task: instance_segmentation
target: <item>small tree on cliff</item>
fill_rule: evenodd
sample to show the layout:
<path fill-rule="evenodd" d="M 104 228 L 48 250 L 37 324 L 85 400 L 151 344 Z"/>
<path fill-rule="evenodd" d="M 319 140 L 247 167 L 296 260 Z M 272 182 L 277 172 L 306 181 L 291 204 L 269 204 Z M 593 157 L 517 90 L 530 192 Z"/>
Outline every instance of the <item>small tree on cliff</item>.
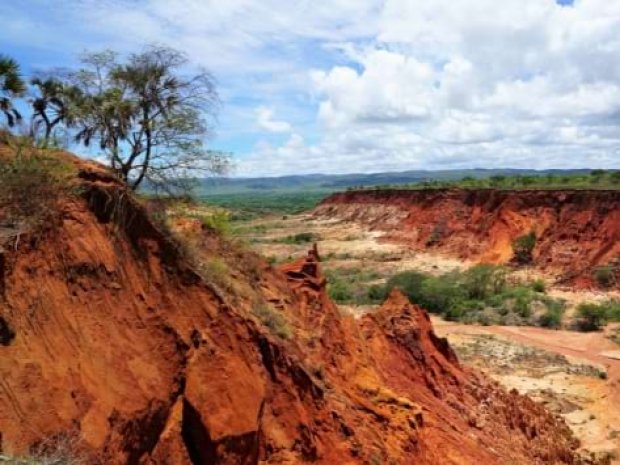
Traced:
<path fill-rule="evenodd" d="M 125 63 L 119 63 L 117 54 L 109 51 L 83 56 L 84 67 L 72 77 L 81 94 L 76 122 L 78 128 L 76 139 L 88 146 L 95 139 L 108 156 L 111 166 L 132 189 L 137 189 L 146 179 L 151 187 L 163 189 L 169 192 L 187 189 L 192 178 L 200 172 L 221 173 L 228 169 L 228 155 L 204 149 L 204 140 L 211 132 L 207 122 L 207 117 L 213 117 L 219 101 L 213 79 L 209 73 L 203 70 L 189 77 L 182 74 L 181 70 L 187 65 L 187 59 L 182 53 L 166 47 L 152 46 L 140 53 L 131 55 Z"/>
<path fill-rule="evenodd" d="M 22 95 L 26 88 L 25 84 L 20 75 L 20 71 L 19 64 L 11 58 L 0 54 L 0 111 L 5 115 L 9 127 L 13 126 L 23 118 L 18 110 L 13 105 L 13 99 Z"/>
<path fill-rule="evenodd" d="M 514 261 L 520 264 L 527 264 L 533 262 L 533 252 L 536 245 L 536 235 L 533 231 L 529 233 L 518 237 L 514 240 L 512 244 L 514 256 Z"/>
<path fill-rule="evenodd" d="M 32 125 L 33 133 L 36 134 L 43 132 L 43 142 L 45 146 L 49 145 L 51 139 L 54 133 L 54 129 L 63 124 L 69 127 L 73 125 L 76 114 L 76 107 L 80 104 L 81 93 L 78 88 L 67 83 L 58 78 L 52 77 L 41 78 L 37 77 L 30 81 L 34 95 L 32 102 Z"/>

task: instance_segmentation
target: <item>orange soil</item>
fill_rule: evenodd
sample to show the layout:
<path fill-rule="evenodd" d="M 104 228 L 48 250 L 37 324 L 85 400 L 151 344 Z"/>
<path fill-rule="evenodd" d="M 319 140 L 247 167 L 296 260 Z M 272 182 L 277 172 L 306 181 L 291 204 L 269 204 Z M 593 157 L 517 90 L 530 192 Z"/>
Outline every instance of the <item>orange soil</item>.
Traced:
<path fill-rule="evenodd" d="M 487 190 L 455 190 L 384 190 L 354 191 L 334 194 L 323 201 L 314 212 L 314 216 L 361 222 L 376 230 L 385 231 L 387 239 L 408 245 L 414 249 L 435 249 L 460 258 L 499 264 L 508 262 L 513 258 L 512 241 L 519 236 L 534 231 L 537 237 L 534 259 L 536 266 L 561 274 L 563 278 L 583 287 L 593 286 L 592 271 L 597 265 L 620 264 L 620 191 L 509 191 Z M 620 288 L 620 274 L 614 283 Z"/>
<path fill-rule="evenodd" d="M 609 325 L 604 332 L 578 333 L 571 331 L 562 331 L 531 327 L 490 326 L 486 327 L 467 325 L 435 319 L 434 323 L 439 334 L 443 336 L 450 334 L 492 334 L 522 344 L 565 356 L 577 363 L 588 363 L 605 369 L 608 377 L 602 387 L 598 386 L 596 396 L 602 400 L 597 407 L 593 406 L 597 417 L 604 417 L 611 430 L 620 431 L 620 351 L 617 345 L 607 338 L 607 334 L 620 325 L 616 324 Z M 620 457 L 618 457 L 614 463 L 620 463 Z M 620 442 L 617 448 L 620 452 Z M 595 443 L 588 446 L 596 446 Z"/>
<path fill-rule="evenodd" d="M 231 283 L 225 290 L 198 275 L 174 242 L 164 235 L 120 182 L 99 167 L 78 162 L 80 196 L 62 199 L 58 226 L 37 239 L 23 234 L 17 247 L 13 237 L 0 253 L 0 453 L 21 455 L 40 440 L 75 434 L 90 463 L 121 464 L 289 464 L 305 462 L 328 464 L 507 465 L 592 463 L 576 455 L 577 444 L 565 423 L 528 398 L 511 392 L 460 365 L 445 339 L 435 336 L 427 313 L 395 291 L 377 313 L 358 319 L 342 316 L 327 296 L 316 251 L 278 271 L 250 253 L 231 250 L 209 231 L 194 223 L 199 234 L 195 252 L 228 259 Z M 252 314 L 257 302 L 288 320 L 291 336 L 285 339 L 276 336 Z"/>

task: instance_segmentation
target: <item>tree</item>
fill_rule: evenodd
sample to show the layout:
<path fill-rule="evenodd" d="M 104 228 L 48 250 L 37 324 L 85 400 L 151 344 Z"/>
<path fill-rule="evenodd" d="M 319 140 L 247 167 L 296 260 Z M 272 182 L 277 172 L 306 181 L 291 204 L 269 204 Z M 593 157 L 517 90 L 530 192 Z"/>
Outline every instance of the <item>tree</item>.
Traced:
<path fill-rule="evenodd" d="M 0 54 L 0 111 L 6 116 L 9 127 L 13 127 L 15 123 L 20 121 L 22 117 L 18 110 L 13 107 L 13 99 L 22 95 L 26 88 L 25 84 L 20 75 L 19 65 L 14 59 Z"/>
<path fill-rule="evenodd" d="M 76 139 L 88 146 L 94 140 L 98 140 L 100 148 L 106 151 L 111 166 L 132 189 L 137 189 L 146 179 L 150 186 L 170 192 L 187 189 L 192 178 L 200 172 L 221 173 L 228 168 L 228 155 L 204 149 L 204 140 L 211 132 L 206 119 L 214 116 L 219 100 L 211 74 L 203 70 L 192 76 L 186 76 L 180 73 L 188 64 L 186 57 L 174 49 L 152 45 L 141 53 L 131 55 L 125 63 L 119 63 L 117 54 L 110 51 L 86 55 L 83 60 L 85 67 L 73 76 L 74 82 L 80 90 L 82 97 L 76 121 L 78 128 Z"/>
<path fill-rule="evenodd" d="M 33 86 L 36 93 L 32 101 L 33 115 L 32 114 L 33 131 L 38 133 L 39 127 L 43 126 L 44 138 L 44 145 L 48 145 L 54 130 L 58 125 L 63 123 L 70 127 L 73 123 L 75 118 L 75 108 L 79 103 L 81 99 L 81 92 L 78 88 L 55 77 L 49 77 L 45 78 L 35 78 L 31 80 L 31 85 Z"/>
<path fill-rule="evenodd" d="M 515 239 L 512 244 L 513 252 L 514 253 L 513 260 L 520 264 L 527 264 L 533 262 L 533 252 L 536 245 L 537 240 L 535 232 L 531 231 L 530 233 L 520 236 Z"/>

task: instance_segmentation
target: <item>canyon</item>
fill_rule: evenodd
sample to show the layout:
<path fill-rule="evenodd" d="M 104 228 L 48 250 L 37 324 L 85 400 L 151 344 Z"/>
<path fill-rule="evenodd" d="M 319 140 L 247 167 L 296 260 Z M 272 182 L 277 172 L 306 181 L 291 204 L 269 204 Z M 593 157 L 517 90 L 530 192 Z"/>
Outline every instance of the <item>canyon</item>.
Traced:
<path fill-rule="evenodd" d="M 72 452 L 90 463 L 123 464 L 381 464 L 506 465 L 607 463 L 579 453 L 579 443 L 563 420 L 528 397 L 509 390 L 460 362 L 446 339 L 437 336 L 427 313 L 395 290 L 376 311 L 356 317 L 341 311 L 327 296 L 320 255 L 316 248 L 284 265 L 272 266 L 252 251 L 223 239 L 194 218 L 179 218 L 167 228 L 110 173 L 98 165 L 64 155 L 77 171 L 70 194 L 59 199 L 57 222 L 35 235 L 4 228 L 0 258 L 0 450 L 2 457 L 25 457 L 39 446 L 72 437 Z"/>

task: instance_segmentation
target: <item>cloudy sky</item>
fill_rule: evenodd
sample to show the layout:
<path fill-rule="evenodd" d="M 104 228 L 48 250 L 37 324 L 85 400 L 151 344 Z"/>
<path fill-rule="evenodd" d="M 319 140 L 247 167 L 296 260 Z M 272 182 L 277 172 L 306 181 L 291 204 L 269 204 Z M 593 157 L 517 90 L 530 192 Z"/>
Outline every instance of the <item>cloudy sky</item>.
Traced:
<path fill-rule="evenodd" d="M 110 48 L 123 52 L 137 51 L 145 43 L 167 44 L 186 52 L 194 63 L 206 66 L 216 76 L 223 103 L 212 147 L 234 153 L 237 175 L 248 176 L 325 172 L 334 173 L 477 167 L 589 167 L 620 168 L 620 0 L 226 0 L 25 0 L 0 3 L 0 51 L 18 58 L 26 73 L 54 66 L 73 66 L 80 51 Z"/>

